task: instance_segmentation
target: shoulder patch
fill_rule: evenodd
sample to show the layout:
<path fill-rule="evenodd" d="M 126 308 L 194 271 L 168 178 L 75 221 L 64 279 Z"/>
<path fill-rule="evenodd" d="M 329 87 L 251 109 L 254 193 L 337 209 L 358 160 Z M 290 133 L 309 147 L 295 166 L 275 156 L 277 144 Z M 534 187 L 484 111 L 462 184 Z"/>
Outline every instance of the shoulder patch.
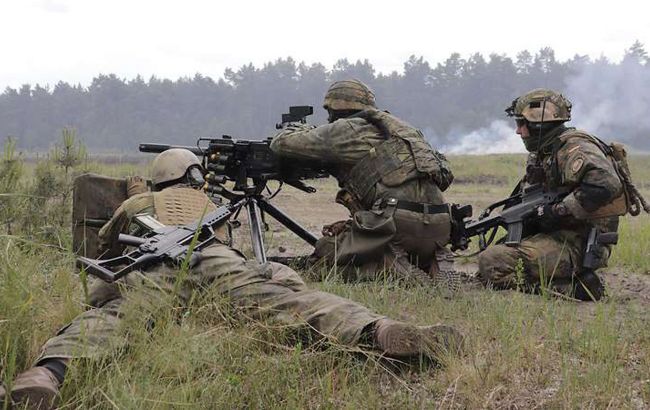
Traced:
<path fill-rule="evenodd" d="M 579 157 L 574 160 L 573 161 L 571 165 L 571 171 L 574 173 L 572 174 L 577 174 L 580 170 L 584 164 L 584 159 L 581 157 Z"/>

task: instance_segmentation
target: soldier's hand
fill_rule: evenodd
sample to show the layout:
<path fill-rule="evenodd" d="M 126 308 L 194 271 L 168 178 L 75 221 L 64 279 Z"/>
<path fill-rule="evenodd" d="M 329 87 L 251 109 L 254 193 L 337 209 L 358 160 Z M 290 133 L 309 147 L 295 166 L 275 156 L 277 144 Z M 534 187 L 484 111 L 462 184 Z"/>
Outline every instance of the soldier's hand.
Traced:
<path fill-rule="evenodd" d="M 131 197 L 137 194 L 147 192 L 147 187 L 146 182 L 143 177 L 137 176 L 130 176 L 126 178 L 127 197 Z"/>
<path fill-rule="evenodd" d="M 348 228 L 349 224 L 348 219 L 343 221 L 338 221 L 334 223 L 329 225 L 325 225 L 322 230 L 322 235 L 324 236 L 331 237 L 335 236 L 339 234 Z"/>
<path fill-rule="evenodd" d="M 540 217 L 553 218 L 559 218 L 567 216 L 570 214 L 569 210 L 566 205 L 562 202 L 557 202 L 559 203 L 550 204 L 542 206 L 538 209 L 538 214 Z"/>

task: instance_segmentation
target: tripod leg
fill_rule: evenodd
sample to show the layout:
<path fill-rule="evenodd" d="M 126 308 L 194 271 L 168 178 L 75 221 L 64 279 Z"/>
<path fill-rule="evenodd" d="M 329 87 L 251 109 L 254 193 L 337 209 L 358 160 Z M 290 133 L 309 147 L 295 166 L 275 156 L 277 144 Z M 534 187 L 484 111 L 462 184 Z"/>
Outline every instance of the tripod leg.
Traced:
<path fill-rule="evenodd" d="M 259 263 L 265 263 L 267 260 L 264 245 L 260 211 L 257 200 L 252 198 L 250 198 L 246 205 L 250 227 L 251 240 L 252 248 L 256 258 Z"/>
<path fill-rule="evenodd" d="M 259 207 L 279 222 L 297 235 L 311 245 L 314 246 L 318 238 L 316 237 L 274 205 L 262 198 L 263 199 L 259 199 Z"/>

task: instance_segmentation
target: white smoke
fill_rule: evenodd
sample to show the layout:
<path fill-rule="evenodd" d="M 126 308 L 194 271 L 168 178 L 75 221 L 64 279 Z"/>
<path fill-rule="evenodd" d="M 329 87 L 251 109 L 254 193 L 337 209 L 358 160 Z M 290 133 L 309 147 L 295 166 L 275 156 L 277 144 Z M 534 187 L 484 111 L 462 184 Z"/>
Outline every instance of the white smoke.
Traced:
<path fill-rule="evenodd" d="M 566 81 L 565 94 L 573 103 L 572 120 L 570 124 L 596 134 L 605 140 L 614 140 L 622 142 L 639 149 L 649 150 L 648 137 L 650 133 L 650 66 L 641 64 L 632 60 L 625 60 L 617 65 L 596 62 L 592 64 L 587 64 L 577 73 L 568 77 Z"/>
<path fill-rule="evenodd" d="M 507 153 L 522 153 L 526 152 L 523 144 L 520 138 L 515 132 L 514 122 L 502 120 L 495 120 L 488 126 L 467 133 L 459 132 L 453 132 L 443 140 L 452 142 L 438 149 L 445 154 L 484 154 Z"/>
<path fill-rule="evenodd" d="M 650 63 L 642 64 L 632 59 L 625 59 L 620 63 L 616 64 L 605 61 L 596 61 L 585 64 L 566 78 L 564 88 L 559 90 L 573 103 L 572 120 L 567 125 L 583 129 L 598 136 L 603 140 L 623 142 L 633 151 L 650 151 L 650 93 Z M 524 146 L 515 132 L 514 121 L 495 120 L 488 126 L 469 132 L 453 131 L 443 138 L 431 138 L 434 146 L 444 153 L 461 154 L 526 153 Z M 544 87 L 544 84 L 530 84 L 529 89 Z M 446 141 L 444 145 L 435 144 L 435 141 Z M 425 130 L 425 135 L 435 135 L 429 130 Z"/>

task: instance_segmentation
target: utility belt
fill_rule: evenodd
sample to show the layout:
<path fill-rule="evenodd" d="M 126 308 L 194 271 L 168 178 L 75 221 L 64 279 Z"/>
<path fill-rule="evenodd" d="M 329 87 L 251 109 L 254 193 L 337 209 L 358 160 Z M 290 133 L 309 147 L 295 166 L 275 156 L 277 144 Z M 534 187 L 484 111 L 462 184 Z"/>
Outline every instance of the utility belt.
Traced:
<path fill-rule="evenodd" d="M 450 214 L 450 208 L 449 204 L 433 204 L 421 203 L 404 200 L 400 200 L 393 198 L 389 198 L 385 200 L 379 200 L 378 203 L 377 208 L 382 210 L 388 208 L 400 209 L 425 214 L 441 214 L 443 213 Z"/>

